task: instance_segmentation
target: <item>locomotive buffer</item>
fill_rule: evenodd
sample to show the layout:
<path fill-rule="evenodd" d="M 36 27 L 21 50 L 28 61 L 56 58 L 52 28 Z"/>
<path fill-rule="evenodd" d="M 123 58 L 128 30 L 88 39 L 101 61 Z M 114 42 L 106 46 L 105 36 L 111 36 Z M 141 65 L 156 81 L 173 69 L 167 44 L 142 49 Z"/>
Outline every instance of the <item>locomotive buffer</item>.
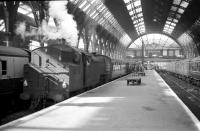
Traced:
<path fill-rule="evenodd" d="M 133 73 L 131 78 L 130 76 L 127 80 L 127 85 L 131 84 L 129 83 L 135 84 L 139 84 L 137 85 L 141 84 L 141 76 L 140 78 L 138 73 Z"/>

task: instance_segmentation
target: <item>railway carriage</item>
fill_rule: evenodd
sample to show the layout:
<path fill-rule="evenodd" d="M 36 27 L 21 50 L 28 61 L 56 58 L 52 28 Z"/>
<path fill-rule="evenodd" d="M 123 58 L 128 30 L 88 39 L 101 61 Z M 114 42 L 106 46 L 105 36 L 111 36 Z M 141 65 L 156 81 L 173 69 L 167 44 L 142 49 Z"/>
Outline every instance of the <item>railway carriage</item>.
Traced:
<path fill-rule="evenodd" d="M 189 80 L 190 78 L 189 79 L 190 73 L 189 68 L 190 70 L 190 64 L 189 66 L 190 62 L 190 59 L 184 59 L 186 60 L 177 61 L 176 63 L 175 70 L 173 71 L 178 72 L 176 73 L 180 75 L 178 76 L 179 78 Z"/>
<path fill-rule="evenodd" d="M 0 46 L 0 94 L 1 96 L 15 94 L 17 91 L 18 93 L 23 90 L 22 89 L 23 70 L 25 63 L 26 65 L 29 61 L 29 54 L 25 50 L 13 47 Z"/>
<path fill-rule="evenodd" d="M 23 90 L 23 77 L 24 77 L 23 73 L 24 65 L 28 63 L 29 61 L 29 56 L 28 52 L 22 49 L 17 48 L 13 47 L 0 46 L 0 99 L 1 107 L 0 118 L 6 114 L 6 112 L 10 110 L 11 109 L 15 109 L 19 106 L 17 106 L 17 102 L 19 101 L 19 96 L 20 94 Z"/>
<path fill-rule="evenodd" d="M 198 57 L 191 59 L 187 59 L 174 62 L 171 62 L 166 65 L 166 71 L 170 72 L 177 76 L 178 77 L 195 85 L 200 86 L 200 57 Z"/>
<path fill-rule="evenodd" d="M 189 72 L 190 70 L 190 75 L 193 79 L 193 83 L 199 86 L 200 86 L 200 57 L 195 57 L 197 58 L 192 59 L 190 63 L 190 67 Z"/>
<path fill-rule="evenodd" d="M 117 78 L 126 74 L 127 70 L 126 62 L 125 62 L 121 60 L 113 59 L 112 62 L 113 66 L 112 75 L 112 79 L 113 79 Z"/>

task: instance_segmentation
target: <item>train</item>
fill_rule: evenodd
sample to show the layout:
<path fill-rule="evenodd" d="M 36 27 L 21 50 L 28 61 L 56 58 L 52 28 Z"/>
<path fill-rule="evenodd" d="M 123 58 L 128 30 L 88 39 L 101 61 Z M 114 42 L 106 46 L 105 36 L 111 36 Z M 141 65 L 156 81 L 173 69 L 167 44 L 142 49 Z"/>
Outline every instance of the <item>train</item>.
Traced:
<path fill-rule="evenodd" d="M 3 98 L 4 98 L 7 96 L 12 96 L 14 95 L 21 90 L 23 89 L 21 88 L 20 90 L 19 87 L 22 87 L 23 75 L 23 66 L 28 63 L 29 63 L 29 53 L 26 51 L 25 50 L 13 47 L 0 46 L 0 97 Z M 2 100 L 4 99 L 0 99 Z M 13 99 L 14 101 L 14 98 Z"/>
<path fill-rule="evenodd" d="M 174 75 L 179 78 L 184 80 L 190 83 L 199 87 L 200 87 L 200 55 L 199 57 L 188 59 L 186 59 L 178 61 L 170 62 L 165 65 L 165 67 L 162 67 L 163 70 L 168 72 Z"/>
<path fill-rule="evenodd" d="M 13 47 L 0 46 L 0 98 L 1 108 L 0 117 L 4 115 L 5 115 L 5 111 L 6 111 L 10 108 L 15 108 L 15 102 L 16 104 L 18 100 L 19 102 L 19 95 L 23 90 L 23 84 L 24 72 L 23 74 L 24 69 L 24 65 L 29 63 L 29 52 L 28 52 L 25 50 Z"/>
<path fill-rule="evenodd" d="M 34 109 L 41 105 L 45 106 L 46 101 L 51 101 L 56 103 L 64 100 L 70 97 L 75 94 L 88 90 L 117 78 L 125 75 L 131 73 L 131 69 L 133 64 L 126 61 L 119 60 L 113 59 L 107 56 L 94 53 L 88 53 L 81 50 L 73 47 L 67 44 L 51 44 L 45 47 L 41 47 L 31 51 L 31 62 L 24 64 L 24 69 L 23 90 L 21 94 L 20 93 L 20 98 L 25 101 L 30 101 L 30 109 Z"/>

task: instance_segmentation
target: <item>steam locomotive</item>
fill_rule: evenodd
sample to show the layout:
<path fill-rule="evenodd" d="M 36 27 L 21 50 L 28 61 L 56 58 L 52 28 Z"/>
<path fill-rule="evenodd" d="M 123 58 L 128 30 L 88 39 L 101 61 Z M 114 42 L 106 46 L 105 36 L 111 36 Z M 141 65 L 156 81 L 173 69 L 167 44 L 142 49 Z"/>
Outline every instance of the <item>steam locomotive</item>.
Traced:
<path fill-rule="evenodd" d="M 31 104 L 30 108 L 34 109 L 39 105 L 46 102 L 46 100 L 51 100 L 54 102 L 58 102 L 68 98 L 73 94 L 77 92 L 81 92 L 87 90 L 116 78 L 130 73 L 131 64 L 124 62 L 121 60 L 113 60 L 106 56 L 93 53 L 87 53 L 83 51 L 64 44 L 53 44 L 46 47 L 41 47 L 36 49 L 31 52 L 31 62 L 24 66 L 24 83 L 23 92 L 20 96 L 21 99 L 26 100 L 30 100 Z"/>

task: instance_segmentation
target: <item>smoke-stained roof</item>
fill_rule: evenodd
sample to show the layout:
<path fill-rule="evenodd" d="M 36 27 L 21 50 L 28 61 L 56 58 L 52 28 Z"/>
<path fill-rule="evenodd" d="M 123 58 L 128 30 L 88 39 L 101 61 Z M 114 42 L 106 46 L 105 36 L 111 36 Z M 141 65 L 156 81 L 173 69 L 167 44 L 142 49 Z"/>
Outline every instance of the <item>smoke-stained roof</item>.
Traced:
<path fill-rule="evenodd" d="M 13 47 L 0 46 L 0 55 L 3 56 L 8 56 L 23 57 L 28 57 L 28 54 L 25 50 Z"/>

